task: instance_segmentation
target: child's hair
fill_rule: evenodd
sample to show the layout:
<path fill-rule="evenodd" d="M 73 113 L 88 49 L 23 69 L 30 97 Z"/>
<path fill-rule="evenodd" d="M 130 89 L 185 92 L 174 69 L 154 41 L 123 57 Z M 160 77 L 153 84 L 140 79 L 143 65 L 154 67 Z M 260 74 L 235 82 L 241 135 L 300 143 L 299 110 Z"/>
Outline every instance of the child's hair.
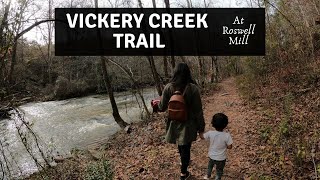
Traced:
<path fill-rule="evenodd" d="M 223 129 L 225 129 L 227 127 L 228 123 L 228 118 L 225 114 L 221 113 L 219 113 L 215 114 L 212 118 L 212 122 L 211 120 L 212 127 L 213 127 L 218 131 L 223 131 Z"/>

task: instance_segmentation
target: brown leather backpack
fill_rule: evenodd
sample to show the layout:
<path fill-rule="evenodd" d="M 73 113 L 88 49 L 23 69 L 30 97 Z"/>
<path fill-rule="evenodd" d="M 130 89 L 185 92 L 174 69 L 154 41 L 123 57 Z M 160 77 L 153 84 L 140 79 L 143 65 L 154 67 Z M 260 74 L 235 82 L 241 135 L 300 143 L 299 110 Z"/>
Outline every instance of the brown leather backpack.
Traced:
<path fill-rule="evenodd" d="M 168 104 L 168 118 L 171 120 L 181 122 L 185 122 L 187 119 L 187 109 L 186 104 L 184 99 L 184 95 L 188 86 L 188 84 L 185 88 L 183 93 L 182 93 L 179 91 L 175 91 L 174 93 L 171 97 Z"/>

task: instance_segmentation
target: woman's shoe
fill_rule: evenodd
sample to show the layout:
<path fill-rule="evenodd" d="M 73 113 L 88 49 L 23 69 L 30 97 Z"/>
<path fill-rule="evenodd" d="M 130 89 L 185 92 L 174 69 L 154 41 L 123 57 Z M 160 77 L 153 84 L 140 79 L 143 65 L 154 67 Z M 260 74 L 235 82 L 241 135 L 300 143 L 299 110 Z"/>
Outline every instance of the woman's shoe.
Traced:
<path fill-rule="evenodd" d="M 191 175 L 191 174 L 188 170 L 186 174 L 187 175 L 181 176 L 180 175 L 180 180 L 184 180 L 188 179 Z"/>

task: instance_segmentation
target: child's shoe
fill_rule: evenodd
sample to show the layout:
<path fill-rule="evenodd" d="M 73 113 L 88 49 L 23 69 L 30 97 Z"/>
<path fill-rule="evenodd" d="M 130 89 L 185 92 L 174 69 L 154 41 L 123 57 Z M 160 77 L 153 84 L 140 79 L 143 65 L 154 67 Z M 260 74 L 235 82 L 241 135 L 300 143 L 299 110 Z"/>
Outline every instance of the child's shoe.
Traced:
<path fill-rule="evenodd" d="M 207 175 L 206 175 L 202 178 L 205 180 L 209 180 L 211 177 Z"/>

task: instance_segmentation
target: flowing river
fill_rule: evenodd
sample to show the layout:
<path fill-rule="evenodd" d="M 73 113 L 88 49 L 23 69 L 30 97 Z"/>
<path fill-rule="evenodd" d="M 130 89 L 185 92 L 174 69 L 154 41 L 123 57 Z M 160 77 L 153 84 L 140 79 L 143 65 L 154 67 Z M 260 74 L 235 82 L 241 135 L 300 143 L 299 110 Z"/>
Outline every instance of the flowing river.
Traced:
<path fill-rule="evenodd" d="M 74 148 L 83 149 L 89 145 L 106 139 L 121 129 L 114 120 L 112 116 L 112 110 L 108 95 L 93 95 L 85 97 L 69 99 L 67 100 L 30 103 L 18 107 L 24 114 L 25 119 L 44 145 L 48 148 L 52 147 L 64 157 L 70 155 L 70 151 Z M 18 134 L 14 120 L 5 119 L 0 122 L 0 141 L 2 144 L 0 159 L 3 162 L 3 153 L 7 158 L 7 160 L 12 169 L 12 177 L 21 177 L 36 172 L 38 168 L 24 147 Z M 141 120 L 143 106 L 139 97 L 135 97 L 131 92 L 115 93 L 116 101 L 122 118 L 127 122 L 136 122 Z M 143 94 L 146 104 L 151 112 L 150 100 L 158 96 L 156 91 L 152 88 L 143 90 Z"/>

